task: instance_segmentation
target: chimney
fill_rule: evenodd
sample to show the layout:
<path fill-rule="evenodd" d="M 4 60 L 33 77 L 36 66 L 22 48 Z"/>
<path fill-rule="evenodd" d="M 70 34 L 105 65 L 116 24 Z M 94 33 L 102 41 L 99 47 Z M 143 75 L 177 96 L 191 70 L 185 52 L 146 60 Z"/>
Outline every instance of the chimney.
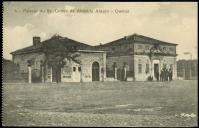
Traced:
<path fill-rule="evenodd" d="M 40 37 L 33 37 L 33 45 L 35 46 L 39 44 L 40 44 L 40 39 L 41 41 Z"/>

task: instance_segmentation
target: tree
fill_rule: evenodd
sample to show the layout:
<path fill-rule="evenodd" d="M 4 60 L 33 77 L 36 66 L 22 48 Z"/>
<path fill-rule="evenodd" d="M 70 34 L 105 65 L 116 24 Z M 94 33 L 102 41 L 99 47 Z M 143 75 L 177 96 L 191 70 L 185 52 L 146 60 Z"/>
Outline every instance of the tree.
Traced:
<path fill-rule="evenodd" d="M 80 60 L 77 59 L 77 58 L 79 55 L 77 51 L 75 46 L 66 46 L 67 40 L 65 40 L 61 37 L 59 35 L 55 35 L 49 40 L 43 42 L 42 45 L 42 50 L 44 53 L 45 54 L 44 65 L 47 65 L 51 67 L 54 67 L 54 69 L 56 73 L 56 80 L 57 84 L 59 82 L 58 75 L 60 74 L 60 70 L 66 63 L 65 58 L 66 58 L 80 64 Z M 46 66 L 44 69 L 44 74 L 46 74 Z"/>

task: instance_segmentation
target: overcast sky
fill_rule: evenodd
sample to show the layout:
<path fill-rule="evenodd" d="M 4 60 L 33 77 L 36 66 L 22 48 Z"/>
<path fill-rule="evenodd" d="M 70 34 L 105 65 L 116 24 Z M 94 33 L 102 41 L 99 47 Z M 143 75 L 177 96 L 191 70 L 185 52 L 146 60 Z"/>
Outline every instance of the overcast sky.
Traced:
<path fill-rule="evenodd" d="M 87 44 L 94 45 L 103 44 L 135 33 L 147 36 L 168 42 L 180 44 L 177 47 L 178 59 L 187 59 L 191 56 L 182 54 L 185 52 L 190 52 L 195 60 L 197 57 L 197 18 L 197 3 L 191 2 L 181 3 L 175 2 L 170 3 L 166 2 L 141 3 L 133 2 L 129 3 L 125 2 L 121 3 L 117 2 L 113 3 L 103 2 L 105 3 L 97 2 L 46 2 L 4 2 L 3 21 L 3 57 L 7 59 L 11 59 L 10 52 L 32 45 L 32 36 L 40 36 L 42 41 L 47 39 L 56 33 L 62 36 L 70 38 Z M 77 13 L 61 12 L 58 10 L 70 10 L 72 9 L 76 10 L 79 9 L 86 9 L 93 10 L 93 13 Z M 110 13 L 96 13 L 96 9 L 106 10 Z M 40 12 L 40 10 L 48 10 L 52 12 Z M 116 10 L 125 10 L 121 13 L 117 13 Z"/>

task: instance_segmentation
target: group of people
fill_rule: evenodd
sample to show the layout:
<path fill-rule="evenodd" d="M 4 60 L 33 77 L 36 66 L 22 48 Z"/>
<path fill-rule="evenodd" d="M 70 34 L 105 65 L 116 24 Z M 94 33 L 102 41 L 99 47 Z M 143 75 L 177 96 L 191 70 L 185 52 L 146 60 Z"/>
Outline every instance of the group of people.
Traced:
<path fill-rule="evenodd" d="M 168 68 L 162 68 L 159 76 L 159 72 L 157 70 L 156 75 L 157 76 L 155 76 L 157 80 L 158 82 L 160 77 L 160 81 L 172 81 L 173 73 L 171 68 L 167 69 Z"/>

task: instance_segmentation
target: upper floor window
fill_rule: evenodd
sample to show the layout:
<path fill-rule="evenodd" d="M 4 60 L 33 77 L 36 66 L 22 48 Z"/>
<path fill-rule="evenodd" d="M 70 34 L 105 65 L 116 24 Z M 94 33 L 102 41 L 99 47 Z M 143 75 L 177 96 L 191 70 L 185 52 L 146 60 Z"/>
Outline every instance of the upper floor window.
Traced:
<path fill-rule="evenodd" d="M 78 67 L 78 71 L 80 72 L 81 71 L 81 67 Z"/>
<path fill-rule="evenodd" d="M 138 45 L 138 49 L 142 49 L 142 45 Z"/>
<path fill-rule="evenodd" d="M 115 47 L 112 47 L 112 51 L 116 50 L 115 49 Z"/>
<path fill-rule="evenodd" d="M 73 71 L 75 72 L 76 71 L 76 67 L 73 67 Z"/>
<path fill-rule="evenodd" d="M 172 47 L 169 48 L 170 51 L 174 51 L 174 48 Z"/>

